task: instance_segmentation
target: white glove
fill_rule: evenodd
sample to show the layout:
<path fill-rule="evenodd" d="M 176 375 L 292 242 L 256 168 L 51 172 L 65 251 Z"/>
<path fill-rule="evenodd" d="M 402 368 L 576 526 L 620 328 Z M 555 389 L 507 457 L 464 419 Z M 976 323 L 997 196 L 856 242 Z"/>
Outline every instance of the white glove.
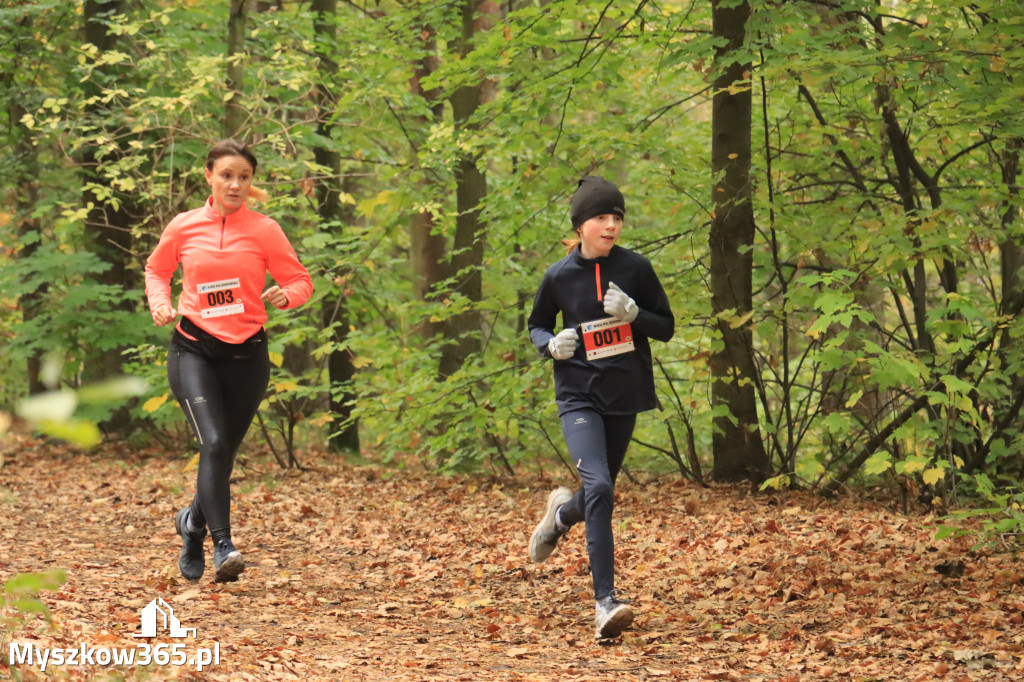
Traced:
<path fill-rule="evenodd" d="M 570 358 L 575 354 L 576 344 L 578 337 L 576 330 L 572 328 L 567 328 L 558 333 L 556 336 L 549 340 L 548 347 L 549 352 L 554 359 L 559 360 L 564 360 Z"/>
<path fill-rule="evenodd" d="M 625 293 L 613 282 L 609 282 L 609 286 L 604 298 L 604 311 L 609 315 L 626 322 L 631 322 L 636 319 L 639 311 L 634 300 Z"/>

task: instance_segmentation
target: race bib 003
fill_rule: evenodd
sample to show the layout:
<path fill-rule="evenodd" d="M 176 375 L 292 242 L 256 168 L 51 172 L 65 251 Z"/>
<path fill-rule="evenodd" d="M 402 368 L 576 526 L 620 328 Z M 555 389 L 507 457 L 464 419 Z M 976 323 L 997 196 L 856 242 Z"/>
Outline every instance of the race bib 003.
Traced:
<path fill-rule="evenodd" d="M 202 307 L 200 312 L 203 319 L 235 315 L 244 312 L 244 305 L 239 294 L 240 282 L 239 278 L 234 278 L 199 284 L 197 288 Z"/>
<path fill-rule="evenodd" d="M 581 327 L 586 355 L 588 361 L 634 351 L 633 337 L 630 323 L 611 317 L 602 319 L 581 323 Z"/>

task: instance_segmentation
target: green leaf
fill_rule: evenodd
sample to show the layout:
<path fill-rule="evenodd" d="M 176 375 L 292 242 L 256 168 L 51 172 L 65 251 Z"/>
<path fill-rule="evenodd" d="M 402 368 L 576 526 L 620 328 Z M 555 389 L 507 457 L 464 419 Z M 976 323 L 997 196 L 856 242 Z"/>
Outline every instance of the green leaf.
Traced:
<path fill-rule="evenodd" d="M 53 569 L 45 572 L 18 574 L 6 581 L 4 585 L 4 592 L 10 595 L 35 595 L 44 590 L 57 590 L 66 582 L 66 569 Z"/>
<path fill-rule="evenodd" d="M 27 614 L 35 613 L 36 614 L 42 614 L 47 620 L 51 620 L 51 612 L 47 605 L 37 599 L 26 597 L 15 599 L 13 606 L 16 610 L 22 613 Z"/>
<path fill-rule="evenodd" d="M 975 388 L 969 383 L 953 375 L 942 375 L 941 380 L 950 394 L 969 395 Z"/>
<path fill-rule="evenodd" d="M 955 528 L 943 525 L 940 525 L 934 537 L 935 540 L 938 541 L 946 539 L 953 535 L 956 531 Z"/>
<path fill-rule="evenodd" d="M 890 469 L 893 465 L 890 453 L 884 451 L 880 451 L 873 454 L 865 461 L 864 468 L 864 472 L 869 475 L 879 475 Z"/>

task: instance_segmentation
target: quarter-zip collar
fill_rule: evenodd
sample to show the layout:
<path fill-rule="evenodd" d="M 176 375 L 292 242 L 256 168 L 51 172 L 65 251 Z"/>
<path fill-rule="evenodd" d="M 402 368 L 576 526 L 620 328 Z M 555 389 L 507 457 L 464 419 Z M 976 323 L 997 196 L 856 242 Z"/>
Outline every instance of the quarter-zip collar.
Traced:
<path fill-rule="evenodd" d="M 586 268 L 593 268 L 594 272 L 596 293 L 596 299 L 603 302 L 603 294 L 604 288 L 601 276 L 601 265 L 609 262 L 620 248 L 617 244 L 612 247 L 607 256 L 600 256 L 593 259 L 589 259 L 582 256 L 581 247 L 578 245 L 572 252 L 572 259 L 580 266 Z"/>
<path fill-rule="evenodd" d="M 220 249 L 223 250 L 225 233 L 228 223 L 233 225 L 249 220 L 249 210 L 246 204 L 242 204 L 239 208 L 229 214 L 225 215 L 218 212 L 213 206 L 213 199 L 210 195 L 204 207 L 204 212 L 207 218 L 220 225 Z"/>

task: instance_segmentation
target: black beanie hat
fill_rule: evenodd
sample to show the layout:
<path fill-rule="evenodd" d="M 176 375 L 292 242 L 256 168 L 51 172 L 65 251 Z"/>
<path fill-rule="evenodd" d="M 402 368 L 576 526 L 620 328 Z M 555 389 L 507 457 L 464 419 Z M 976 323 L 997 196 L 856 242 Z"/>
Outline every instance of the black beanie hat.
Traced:
<path fill-rule="evenodd" d="M 613 214 L 621 216 L 625 216 L 625 202 L 622 194 L 615 184 L 601 177 L 593 176 L 588 176 L 579 180 L 578 187 L 571 200 L 571 221 L 573 229 L 578 229 L 586 220 L 600 215 Z"/>

